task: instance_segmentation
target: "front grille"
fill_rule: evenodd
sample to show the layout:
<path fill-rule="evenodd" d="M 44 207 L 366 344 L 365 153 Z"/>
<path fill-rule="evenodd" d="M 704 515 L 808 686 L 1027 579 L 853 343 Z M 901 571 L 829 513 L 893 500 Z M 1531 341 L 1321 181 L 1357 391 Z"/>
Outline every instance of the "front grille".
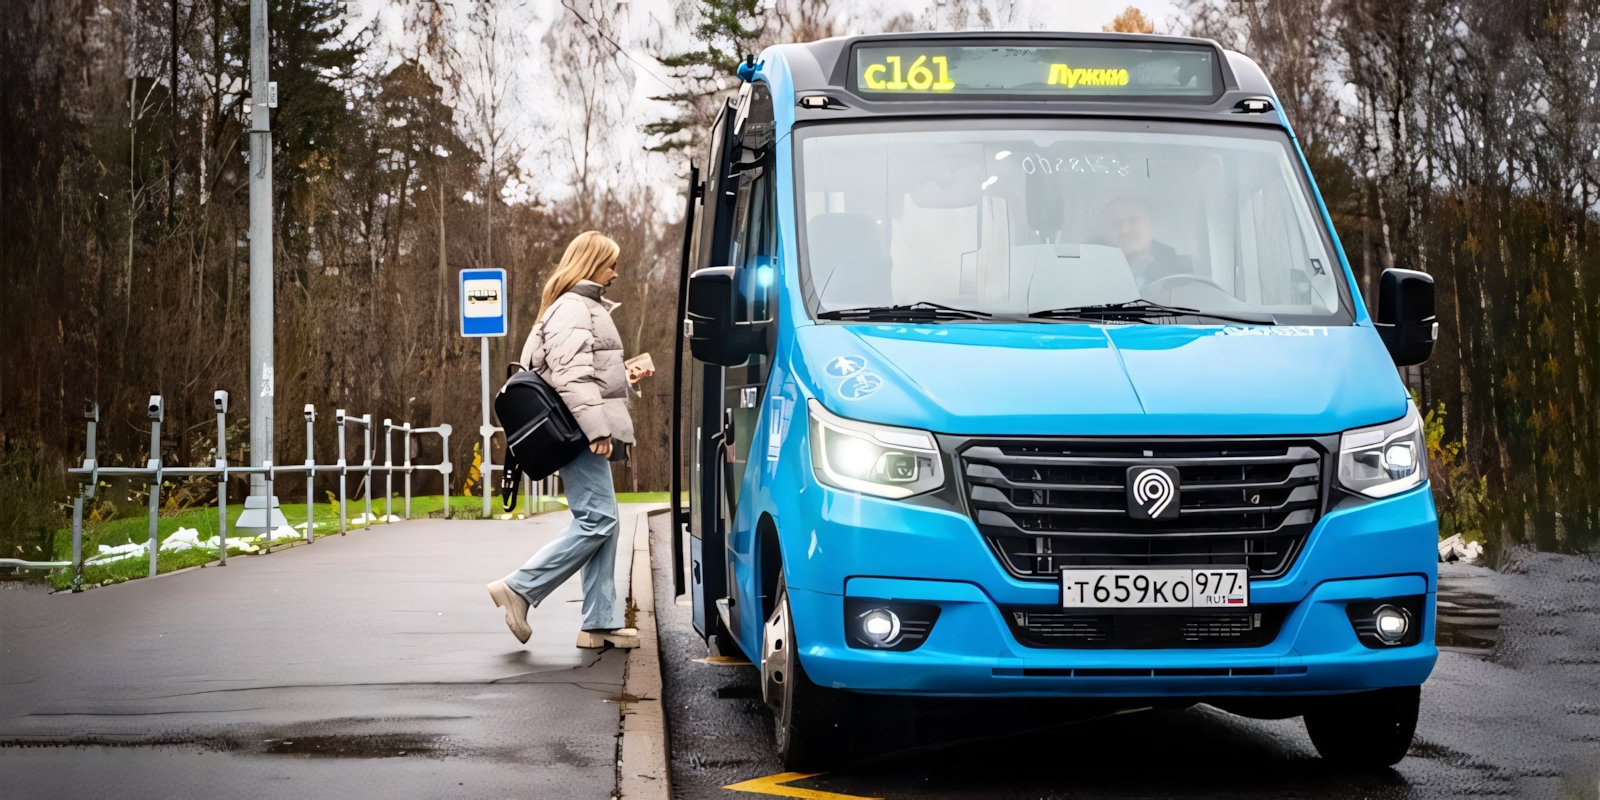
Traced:
<path fill-rule="evenodd" d="M 1259 604 L 1243 611 L 1227 610 L 1170 611 L 1120 610 L 1114 614 L 1065 613 L 1058 606 L 1002 606 L 1001 610 L 1018 642 L 1028 647 L 1066 649 L 1143 649 L 1265 646 L 1274 640 L 1293 604 Z"/>
<path fill-rule="evenodd" d="M 970 507 L 977 525 L 1010 573 L 1022 579 L 1055 580 L 1060 569 L 1074 567 L 1245 566 L 1252 578 L 1270 578 L 1285 572 L 1321 513 L 1327 489 L 1326 463 L 1331 441 L 1266 439 L 1262 440 L 1052 440 L 974 441 L 958 451 Z M 1178 518 L 1143 521 L 1128 515 L 1125 484 L 1128 467 L 1171 466 L 1179 471 Z"/>

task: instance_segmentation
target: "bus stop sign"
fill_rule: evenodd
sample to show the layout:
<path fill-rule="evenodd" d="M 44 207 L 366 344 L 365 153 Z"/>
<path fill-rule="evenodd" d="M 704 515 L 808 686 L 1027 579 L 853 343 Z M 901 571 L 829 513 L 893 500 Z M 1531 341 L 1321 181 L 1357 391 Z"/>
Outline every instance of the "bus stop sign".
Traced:
<path fill-rule="evenodd" d="M 506 273 L 504 269 L 466 269 L 459 272 L 459 284 L 461 333 L 465 337 L 507 336 L 508 320 Z"/>

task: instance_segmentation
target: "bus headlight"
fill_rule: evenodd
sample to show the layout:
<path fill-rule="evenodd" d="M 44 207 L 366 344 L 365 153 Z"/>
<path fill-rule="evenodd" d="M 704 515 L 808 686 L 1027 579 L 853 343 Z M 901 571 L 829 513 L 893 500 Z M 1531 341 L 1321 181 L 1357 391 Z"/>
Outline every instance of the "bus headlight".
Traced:
<path fill-rule="evenodd" d="M 813 398 L 808 404 L 812 459 L 814 471 L 819 481 L 837 488 L 894 499 L 903 498 L 937 489 L 944 484 L 942 459 L 933 436 L 928 432 L 849 420 L 830 413 Z"/>
<path fill-rule="evenodd" d="M 1347 431 L 1342 435 L 1339 459 L 1339 480 L 1343 487 L 1370 497 L 1383 498 L 1414 487 L 1427 480 L 1427 455 L 1421 415 L 1413 404 L 1408 401 L 1406 416 L 1398 420 L 1381 425 Z"/>

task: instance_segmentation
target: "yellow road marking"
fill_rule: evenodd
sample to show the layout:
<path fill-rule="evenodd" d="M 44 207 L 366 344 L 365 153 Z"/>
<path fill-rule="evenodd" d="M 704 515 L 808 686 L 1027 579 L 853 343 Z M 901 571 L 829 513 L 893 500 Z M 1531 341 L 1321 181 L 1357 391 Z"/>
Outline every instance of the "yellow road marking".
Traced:
<path fill-rule="evenodd" d="M 808 774 L 804 773 L 787 772 L 725 786 L 723 788 L 729 790 L 809 800 L 882 800 L 882 798 L 872 798 L 780 785 L 790 782 L 816 776 L 823 773 Z"/>
<path fill-rule="evenodd" d="M 709 656 L 705 658 L 695 659 L 691 660 L 696 663 L 719 666 L 750 666 L 752 663 L 741 658 L 726 656 Z"/>

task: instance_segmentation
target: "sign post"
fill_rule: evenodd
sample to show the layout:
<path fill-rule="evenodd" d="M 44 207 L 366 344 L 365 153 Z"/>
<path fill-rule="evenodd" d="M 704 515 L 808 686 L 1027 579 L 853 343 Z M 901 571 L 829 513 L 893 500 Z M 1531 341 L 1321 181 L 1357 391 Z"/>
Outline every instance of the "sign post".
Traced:
<path fill-rule="evenodd" d="M 497 467 L 492 463 L 491 450 L 492 436 L 500 430 L 492 425 L 490 415 L 490 369 L 488 347 L 489 338 L 507 336 L 509 304 L 505 269 L 466 269 L 459 272 L 460 315 L 463 336 L 479 338 L 482 400 L 480 479 L 482 483 L 482 516 L 487 519 L 491 514 L 493 474 Z M 447 491 L 444 502 L 449 503 Z"/>

